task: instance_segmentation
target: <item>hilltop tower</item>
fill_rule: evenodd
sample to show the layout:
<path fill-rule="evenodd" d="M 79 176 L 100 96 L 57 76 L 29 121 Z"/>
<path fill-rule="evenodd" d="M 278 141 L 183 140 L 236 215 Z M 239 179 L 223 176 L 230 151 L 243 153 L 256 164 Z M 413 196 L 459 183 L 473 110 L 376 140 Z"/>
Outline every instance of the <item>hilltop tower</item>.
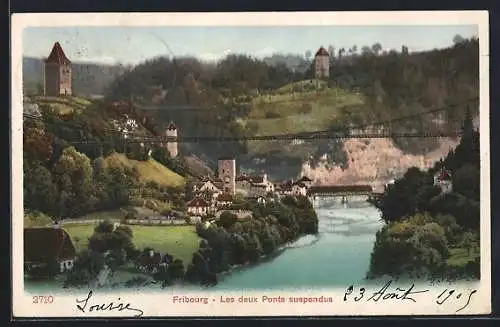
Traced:
<path fill-rule="evenodd" d="M 59 42 L 56 42 L 50 54 L 44 63 L 44 95 L 49 96 L 72 95 L 72 72 L 71 61 L 66 56 Z"/>
<path fill-rule="evenodd" d="M 327 51 L 324 47 L 321 46 L 315 55 L 315 77 L 318 79 L 325 79 L 329 77 L 329 55 Z"/>
<path fill-rule="evenodd" d="M 169 153 L 171 158 L 174 158 L 178 156 L 178 143 L 175 141 L 167 141 L 167 149 Z M 167 127 L 165 134 L 168 137 L 172 137 L 177 138 L 177 128 L 173 122 L 170 122 L 168 126 Z"/>
<path fill-rule="evenodd" d="M 223 193 L 234 195 L 236 188 L 236 160 L 233 158 L 219 158 L 218 163 L 218 175 L 219 179 L 223 181 L 224 188 Z"/>

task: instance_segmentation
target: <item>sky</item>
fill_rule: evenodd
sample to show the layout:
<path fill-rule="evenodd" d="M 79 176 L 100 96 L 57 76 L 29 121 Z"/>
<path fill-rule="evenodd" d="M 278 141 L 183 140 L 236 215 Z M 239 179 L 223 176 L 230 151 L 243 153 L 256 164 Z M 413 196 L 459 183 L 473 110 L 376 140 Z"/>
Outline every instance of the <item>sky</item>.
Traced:
<path fill-rule="evenodd" d="M 135 64 L 155 56 L 194 56 L 204 60 L 217 60 L 229 53 L 242 53 L 261 58 L 276 53 L 290 53 L 304 55 L 307 50 L 314 52 L 321 46 L 327 47 L 332 44 L 337 49 L 343 47 L 347 49 L 356 44 L 359 50 L 363 46 L 380 42 L 384 50 L 400 50 L 402 45 L 406 45 L 410 51 L 419 51 L 450 46 L 454 36 L 458 34 L 464 37 L 478 36 L 478 30 L 476 25 L 425 26 L 303 26 L 213 27 L 172 27 L 48 27 L 26 28 L 23 32 L 23 56 L 46 58 L 55 42 L 60 42 L 68 58 L 74 62 L 85 62 Z"/>

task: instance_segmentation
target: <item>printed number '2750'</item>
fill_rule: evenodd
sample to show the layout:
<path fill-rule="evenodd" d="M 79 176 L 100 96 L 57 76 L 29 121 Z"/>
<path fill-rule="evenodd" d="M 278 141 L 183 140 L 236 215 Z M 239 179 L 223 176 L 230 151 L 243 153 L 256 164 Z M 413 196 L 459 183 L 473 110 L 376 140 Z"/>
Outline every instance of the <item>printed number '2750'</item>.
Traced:
<path fill-rule="evenodd" d="M 54 299 L 52 295 L 42 295 L 38 296 L 33 296 L 33 304 L 52 304 Z"/>

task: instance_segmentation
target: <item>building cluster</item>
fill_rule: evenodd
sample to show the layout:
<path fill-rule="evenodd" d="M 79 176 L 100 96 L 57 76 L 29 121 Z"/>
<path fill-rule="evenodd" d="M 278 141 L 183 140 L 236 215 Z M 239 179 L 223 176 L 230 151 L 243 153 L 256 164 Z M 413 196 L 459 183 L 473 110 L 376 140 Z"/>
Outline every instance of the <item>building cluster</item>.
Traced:
<path fill-rule="evenodd" d="M 222 210 L 229 208 L 233 205 L 233 201 L 236 195 L 248 200 L 252 200 L 262 203 L 269 201 L 274 201 L 283 196 L 307 196 L 307 191 L 311 186 L 312 180 L 305 176 L 295 181 L 291 180 L 282 183 L 271 181 L 266 173 L 255 175 L 244 174 L 237 175 L 236 162 L 235 158 L 220 158 L 218 161 L 218 176 L 213 178 L 207 177 L 199 182 L 194 184 L 193 191 L 195 195 L 191 201 L 187 203 L 187 210 L 190 215 L 197 216 L 215 215 Z"/>

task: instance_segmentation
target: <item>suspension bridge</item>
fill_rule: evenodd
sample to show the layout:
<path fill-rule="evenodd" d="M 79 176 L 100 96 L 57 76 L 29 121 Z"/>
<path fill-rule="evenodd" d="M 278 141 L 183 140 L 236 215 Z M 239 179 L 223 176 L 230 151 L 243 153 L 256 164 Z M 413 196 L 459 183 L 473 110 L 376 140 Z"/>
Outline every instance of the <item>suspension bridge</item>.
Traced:
<path fill-rule="evenodd" d="M 479 98 L 477 97 L 462 102 L 444 107 L 373 123 L 356 125 L 351 124 L 342 127 L 319 131 L 307 131 L 294 133 L 270 135 L 257 135 L 223 136 L 216 132 L 215 135 L 187 135 L 183 133 L 175 137 L 159 136 L 148 136 L 131 132 L 125 132 L 117 129 L 105 128 L 101 132 L 113 138 L 124 139 L 128 143 L 150 143 L 148 144 L 174 142 L 178 143 L 225 142 L 256 141 L 308 141 L 326 139 L 371 138 L 435 138 L 444 137 L 457 138 L 461 136 L 461 124 L 463 120 L 463 115 L 452 114 L 456 108 L 468 107 L 479 102 Z M 84 123 L 78 123 L 62 121 L 56 121 L 48 122 L 42 117 L 27 113 L 23 113 L 23 119 L 43 121 L 47 124 L 60 124 L 67 128 L 83 130 L 86 128 Z M 100 141 L 81 139 L 77 140 L 67 140 L 72 143 L 81 144 L 104 143 Z M 188 110 L 199 110 L 195 106 Z M 182 107 L 171 108 L 178 111 Z"/>

